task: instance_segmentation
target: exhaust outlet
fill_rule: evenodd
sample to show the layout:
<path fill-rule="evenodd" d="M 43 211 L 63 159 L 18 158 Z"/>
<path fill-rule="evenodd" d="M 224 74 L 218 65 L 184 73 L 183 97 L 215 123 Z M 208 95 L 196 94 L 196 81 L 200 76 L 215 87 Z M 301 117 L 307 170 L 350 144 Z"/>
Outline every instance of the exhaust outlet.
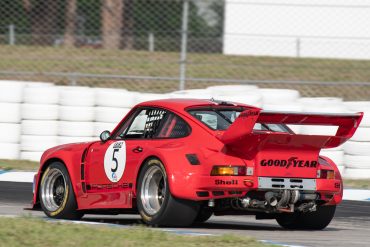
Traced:
<path fill-rule="evenodd" d="M 275 193 L 271 192 L 266 192 L 265 195 L 265 199 L 267 204 L 273 207 L 275 207 L 278 203 L 278 201 L 276 197 L 275 198 Z"/>

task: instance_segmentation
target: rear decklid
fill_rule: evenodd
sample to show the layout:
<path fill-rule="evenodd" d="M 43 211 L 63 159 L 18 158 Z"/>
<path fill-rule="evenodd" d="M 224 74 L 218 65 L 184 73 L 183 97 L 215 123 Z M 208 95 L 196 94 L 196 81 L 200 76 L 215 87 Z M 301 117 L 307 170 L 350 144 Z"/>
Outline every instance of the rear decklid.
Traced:
<path fill-rule="evenodd" d="M 258 172 L 258 176 L 279 177 L 287 177 L 312 178 L 316 177 L 317 165 L 319 153 L 322 148 L 331 148 L 339 146 L 352 137 L 360 123 L 364 113 L 344 114 L 295 113 L 261 111 L 257 109 L 243 111 L 230 127 L 218 138 L 226 145 L 228 150 L 242 158 L 255 161 Z M 266 124 L 312 125 L 339 126 L 335 135 L 304 135 L 286 132 L 260 131 L 254 129 L 256 123 Z"/>

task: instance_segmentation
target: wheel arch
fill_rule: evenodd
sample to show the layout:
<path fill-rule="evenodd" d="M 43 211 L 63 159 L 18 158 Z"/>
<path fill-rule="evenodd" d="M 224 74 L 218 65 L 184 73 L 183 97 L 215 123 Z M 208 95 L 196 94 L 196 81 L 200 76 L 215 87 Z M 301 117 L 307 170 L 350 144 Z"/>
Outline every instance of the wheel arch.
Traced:
<path fill-rule="evenodd" d="M 78 205 L 78 201 L 75 189 L 75 180 L 74 176 L 70 175 L 72 174 L 69 166 L 64 160 L 58 157 L 51 157 L 44 161 L 40 167 L 38 174 L 37 185 L 36 183 L 34 194 L 34 206 L 38 207 L 40 206 L 40 202 L 39 193 L 41 181 L 43 174 L 50 165 L 56 162 L 59 162 L 63 164 L 66 169 L 71 180 L 73 193 L 74 193 L 77 203 Z"/>
<path fill-rule="evenodd" d="M 166 167 L 163 161 L 158 156 L 154 155 L 150 155 L 145 158 L 144 159 L 140 164 L 140 165 L 137 170 L 135 181 L 136 181 L 135 186 L 135 194 L 137 194 L 137 190 L 138 182 L 139 177 L 142 170 L 143 169 L 146 162 L 151 159 L 158 159 L 164 166 L 166 170 L 167 173 L 167 171 Z"/>
<path fill-rule="evenodd" d="M 161 152 L 155 152 L 145 157 L 141 163 L 137 170 L 135 184 L 135 196 L 137 195 L 137 191 L 138 181 L 140 174 L 146 162 L 151 159 L 158 159 L 163 165 L 165 169 L 167 177 L 169 189 L 172 195 L 178 198 L 188 199 L 189 197 L 182 188 L 185 182 L 184 177 L 183 179 L 183 174 L 187 174 L 192 171 L 193 168 L 186 163 L 184 165 L 178 155 L 174 155 L 168 154 L 166 155 Z M 181 172 L 179 169 L 175 169 L 181 166 Z"/>

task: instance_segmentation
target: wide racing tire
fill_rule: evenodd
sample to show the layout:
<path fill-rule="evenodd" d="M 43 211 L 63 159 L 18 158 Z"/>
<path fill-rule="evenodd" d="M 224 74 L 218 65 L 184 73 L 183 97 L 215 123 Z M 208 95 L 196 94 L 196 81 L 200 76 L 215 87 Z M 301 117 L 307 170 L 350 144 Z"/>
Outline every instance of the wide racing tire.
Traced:
<path fill-rule="evenodd" d="M 83 213 L 77 210 L 77 204 L 74 193 L 71 181 L 67 170 L 64 165 L 60 162 L 54 162 L 46 168 L 42 176 L 39 191 L 40 204 L 45 214 L 49 217 L 58 219 L 79 220 L 83 215 Z"/>
<path fill-rule="evenodd" d="M 190 226 L 195 220 L 198 214 L 199 208 L 199 203 L 192 201 L 176 198 L 171 195 L 166 171 L 161 161 L 154 158 L 147 161 L 144 165 L 139 175 L 137 187 L 137 204 L 138 210 L 144 222 L 149 225 L 154 226 L 164 226 L 179 227 Z"/>
<path fill-rule="evenodd" d="M 323 206 L 317 207 L 317 211 L 302 213 L 294 213 L 290 214 L 286 213 L 283 213 L 277 216 L 276 220 L 280 226 L 286 229 L 297 230 L 321 230 L 325 228 L 329 225 L 335 214 L 336 206 Z"/>
<path fill-rule="evenodd" d="M 213 211 L 206 207 L 202 207 L 199 211 L 197 216 L 195 220 L 196 223 L 203 223 L 210 219 L 212 217 L 213 213 Z"/>

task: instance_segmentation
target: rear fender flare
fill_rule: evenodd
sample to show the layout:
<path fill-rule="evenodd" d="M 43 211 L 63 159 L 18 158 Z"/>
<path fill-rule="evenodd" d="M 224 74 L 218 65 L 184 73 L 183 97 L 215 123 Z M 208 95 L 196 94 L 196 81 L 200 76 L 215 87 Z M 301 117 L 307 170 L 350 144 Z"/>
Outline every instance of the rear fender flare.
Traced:
<path fill-rule="evenodd" d="M 339 170 L 336 164 L 329 158 L 325 156 L 321 156 L 320 154 L 320 158 L 324 159 L 327 163 L 328 162 L 333 169 L 335 173 L 335 179 L 341 180 L 340 181 L 341 185 L 340 189 L 341 187 L 340 193 L 336 194 L 333 198 L 328 204 L 331 205 L 336 205 L 340 203 L 341 203 L 343 196 L 343 180 Z"/>
<path fill-rule="evenodd" d="M 191 166 L 186 160 L 184 154 L 184 160 L 179 159 L 178 155 L 169 155 L 169 153 L 163 154 L 160 152 L 156 152 L 147 156 L 140 164 L 137 170 L 136 174 L 135 195 L 137 194 L 138 179 L 141 171 L 147 161 L 154 158 L 160 160 L 165 168 L 167 174 L 169 189 L 172 195 L 178 198 L 187 199 L 186 189 L 190 186 L 186 186 L 188 182 L 189 178 L 186 174 L 192 173 L 196 170 L 195 166 Z"/>

